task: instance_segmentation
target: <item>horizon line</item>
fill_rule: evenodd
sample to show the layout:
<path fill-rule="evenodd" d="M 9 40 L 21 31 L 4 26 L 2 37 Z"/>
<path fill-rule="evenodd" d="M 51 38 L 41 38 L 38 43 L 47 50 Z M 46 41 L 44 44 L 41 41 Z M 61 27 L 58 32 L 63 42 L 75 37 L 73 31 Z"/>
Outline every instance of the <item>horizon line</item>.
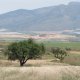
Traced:
<path fill-rule="evenodd" d="M 20 10 L 30 10 L 30 11 L 39 9 L 51 7 L 54 7 L 62 5 L 66 6 L 70 4 L 71 3 L 75 3 L 73 2 L 78 3 L 80 3 L 79 1 L 72 1 L 66 4 L 62 4 L 52 5 L 41 7 L 29 9 L 25 8 L 21 8 L 15 9 L 8 11 L 7 11 L 0 13 L 0 15 L 2 15 L 13 11 Z"/>

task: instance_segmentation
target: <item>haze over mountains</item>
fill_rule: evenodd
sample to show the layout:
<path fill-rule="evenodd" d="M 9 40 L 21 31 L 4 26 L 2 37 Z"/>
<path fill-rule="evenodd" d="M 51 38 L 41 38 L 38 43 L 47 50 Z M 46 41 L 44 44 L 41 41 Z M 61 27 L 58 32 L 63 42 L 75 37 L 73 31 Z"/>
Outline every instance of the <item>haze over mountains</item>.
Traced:
<path fill-rule="evenodd" d="M 13 11 L 3 14 L 0 15 L 0 29 L 5 29 L 5 30 L 7 29 L 9 31 L 21 32 L 34 31 L 52 31 L 67 30 L 71 30 L 80 29 L 80 2 L 72 2 L 67 5 L 63 5 L 62 3 L 62 5 L 47 7 L 37 9 L 33 10 L 27 10 L 21 9 Z"/>

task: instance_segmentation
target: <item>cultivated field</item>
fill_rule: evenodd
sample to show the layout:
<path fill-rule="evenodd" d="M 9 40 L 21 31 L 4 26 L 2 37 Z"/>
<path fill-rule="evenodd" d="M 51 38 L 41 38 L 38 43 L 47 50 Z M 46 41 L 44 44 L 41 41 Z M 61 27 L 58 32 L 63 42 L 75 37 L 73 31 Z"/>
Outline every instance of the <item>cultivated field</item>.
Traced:
<path fill-rule="evenodd" d="M 55 47 L 66 48 L 70 48 L 74 50 L 80 50 L 80 42 L 58 42 L 48 41 L 44 41 L 44 45 L 45 43 L 46 47 L 50 48 L 48 47 Z"/>

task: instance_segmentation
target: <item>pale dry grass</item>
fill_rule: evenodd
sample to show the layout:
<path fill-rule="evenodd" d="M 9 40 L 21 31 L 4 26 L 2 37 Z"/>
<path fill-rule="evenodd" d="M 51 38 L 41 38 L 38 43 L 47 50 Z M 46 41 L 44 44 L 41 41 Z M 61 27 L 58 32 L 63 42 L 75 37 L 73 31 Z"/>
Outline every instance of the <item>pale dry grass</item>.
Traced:
<path fill-rule="evenodd" d="M 76 66 L 77 67 L 71 66 L 48 66 L 44 67 L 2 67 L 4 68 L 0 67 L 0 80 L 80 80 L 80 67 Z"/>
<path fill-rule="evenodd" d="M 71 54 L 80 54 L 80 51 L 70 51 Z"/>
<path fill-rule="evenodd" d="M 57 66 L 55 65 L 60 66 L 69 66 L 69 64 L 64 63 L 60 63 L 60 61 L 58 60 L 55 61 L 55 59 L 48 59 L 46 60 L 28 60 L 24 66 L 27 67 L 35 67 L 48 66 L 54 66 L 52 65 Z M 14 61 L 4 60 L 0 60 L 0 67 L 19 67 L 20 66 L 19 61 Z"/>

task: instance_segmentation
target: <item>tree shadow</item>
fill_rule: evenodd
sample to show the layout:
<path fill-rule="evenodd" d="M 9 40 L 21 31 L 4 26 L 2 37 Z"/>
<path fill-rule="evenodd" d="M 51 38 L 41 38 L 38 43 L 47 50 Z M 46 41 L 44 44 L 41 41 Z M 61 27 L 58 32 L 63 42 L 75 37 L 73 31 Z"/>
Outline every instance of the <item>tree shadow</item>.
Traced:
<path fill-rule="evenodd" d="M 58 59 L 54 59 L 49 62 L 55 62 L 59 63 L 61 61 Z"/>

